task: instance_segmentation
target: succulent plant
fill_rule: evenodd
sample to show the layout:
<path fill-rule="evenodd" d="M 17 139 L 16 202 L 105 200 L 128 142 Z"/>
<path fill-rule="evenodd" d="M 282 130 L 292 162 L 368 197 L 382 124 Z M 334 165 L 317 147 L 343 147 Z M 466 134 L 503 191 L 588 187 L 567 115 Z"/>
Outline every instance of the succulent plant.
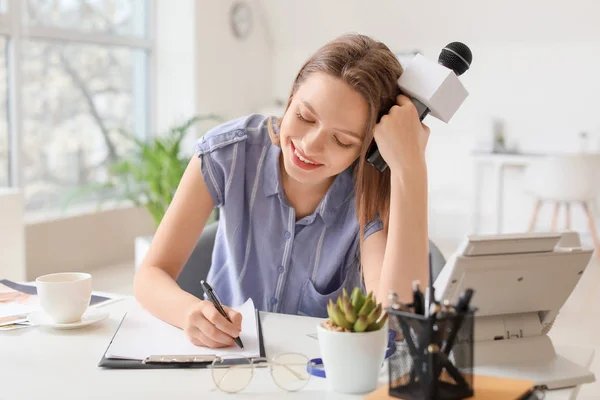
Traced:
<path fill-rule="evenodd" d="M 349 297 L 345 288 L 335 302 L 330 299 L 327 308 L 329 319 L 324 325 L 328 329 L 337 331 L 354 332 L 361 332 L 378 330 L 382 328 L 387 319 L 387 313 L 382 314 L 383 308 L 381 303 L 377 303 L 376 297 L 370 291 L 366 296 L 359 287 L 355 287 Z"/>

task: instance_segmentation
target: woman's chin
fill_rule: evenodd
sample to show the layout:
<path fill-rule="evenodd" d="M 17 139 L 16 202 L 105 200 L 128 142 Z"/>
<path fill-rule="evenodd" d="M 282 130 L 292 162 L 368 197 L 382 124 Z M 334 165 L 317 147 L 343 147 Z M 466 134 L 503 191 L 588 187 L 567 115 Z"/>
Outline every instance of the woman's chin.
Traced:
<path fill-rule="evenodd" d="M 300 183 L 311 184 L 322 182 L 323 178 L 321 173 L 314 170 L 310 171 L 306 171 L 299 168 L 292 163 L 288 164 L 284 164 L 285 173 L 291 178 Z"/>
<path fill-rule="evenodd" d="M 286 166 L 286 173 L 289 177 L 298 182 L 303 183 L 310 183 L 314 181 L 315 179 L 315 175 L 313 174 L 312 176 L 304 171 L 300 170 L 298 170 L 298 168 L 293 165 L 291 165 L 288 169 Z"/>

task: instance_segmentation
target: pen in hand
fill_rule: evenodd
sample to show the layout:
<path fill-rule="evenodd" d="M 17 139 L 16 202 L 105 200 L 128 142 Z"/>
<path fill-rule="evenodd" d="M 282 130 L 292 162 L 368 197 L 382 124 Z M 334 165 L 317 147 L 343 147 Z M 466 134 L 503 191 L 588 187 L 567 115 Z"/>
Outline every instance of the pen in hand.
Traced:
<path fill-rule="evenodd" d="M 213 304 L 219 313 L 224 317 L 230 322 L 232 322 L 215 294 L 213 289 L 208 283 L 203 280 L 200 282 L 204 292 L 208 298 Z M 237 337 L 233 339 L 237 345 L 243 350 L 244 346 L 240 338 Z"/>

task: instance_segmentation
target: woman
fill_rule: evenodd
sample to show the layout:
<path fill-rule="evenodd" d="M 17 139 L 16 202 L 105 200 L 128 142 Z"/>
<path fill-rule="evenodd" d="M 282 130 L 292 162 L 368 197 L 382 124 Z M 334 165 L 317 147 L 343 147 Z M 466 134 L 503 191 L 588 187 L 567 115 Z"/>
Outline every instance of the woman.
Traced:
<path fill-rule="evenodd" d="M 241 330 L 241 315 L 227 307 L 232 324 L 220 315 L 209 301 L 196 298 L 180 289 L 175 280 L 192 251 L 213 208 L 220 207 L 220 220 L 208 280 L 226 306 L 237 306 L 251 297 L 259 310 L 326 317 L 326 301 L 359 284 L 385 303 L 388 292 L 395 291 L 406 303 L 412 299 L 412 280 L 428 283 L 427 182 L 425 148 L 430 130 L 420 122 L 415 108 L 406 96 L 398 96 L 397 80 L 403 71 L 395 55 L 383 44 L 361 35 L 344 35 L 326 44 L 307 61 L 295 79 L 284 116 L 281 120 L 254 115 L 230 121 L 209 131 L 199 142 L 174 198 L 156 233 L 151 247 L 135 277 L 135 296 L 142 305 L 159 318 L 183 329 L 194 344 L 211 347 L 231 346 Z M 389 167 L 382 173 L 365 161 L 365 155 L 373 138 Z"/>

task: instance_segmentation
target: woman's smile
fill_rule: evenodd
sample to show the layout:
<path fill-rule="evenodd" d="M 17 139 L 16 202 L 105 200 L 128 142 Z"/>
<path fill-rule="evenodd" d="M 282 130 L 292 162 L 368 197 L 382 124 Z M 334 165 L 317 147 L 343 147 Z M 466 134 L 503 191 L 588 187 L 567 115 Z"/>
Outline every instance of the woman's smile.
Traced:
<path fill-rule="evenodd" d="M 300 150 L 294 145 L 293 141 L 290 141 L 291 145 L 291 154 L 293 163 L 300 168 L 307 170 L 314 170 L 324 165 L 308 157 Z"/>

